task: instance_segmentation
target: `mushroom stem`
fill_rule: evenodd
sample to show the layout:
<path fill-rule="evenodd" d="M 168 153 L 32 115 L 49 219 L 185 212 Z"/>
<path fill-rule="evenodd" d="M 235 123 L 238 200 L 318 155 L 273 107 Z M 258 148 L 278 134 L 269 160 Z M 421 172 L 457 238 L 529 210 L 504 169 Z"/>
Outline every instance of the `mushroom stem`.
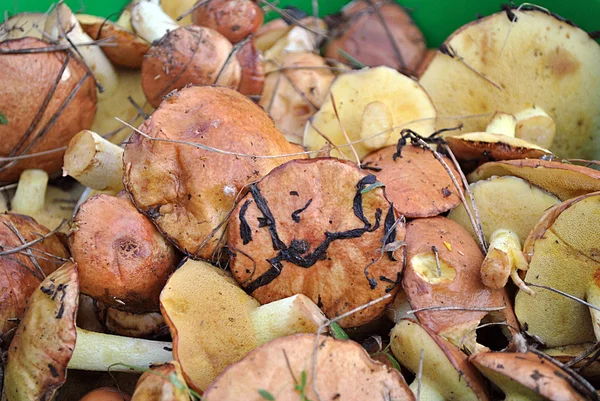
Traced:
<path fill-rule="evenodd" d="M 597 270 L 594 275 L 594 279 L 590 283 L 586 291 L 586 301 L 591 304 L 600 307 L 600 289 L 598 281 L 600 280 L 600 270 Z M 597 340 L 600 341 L 600 312 L 592 308 L 589 308 L 592 320 L 594 333 Z"/>
<path fill-rule="evenodd" d="M 157 1 L 142 1 L 135 5 L 131 10 L 131 25 L 137 35 L 149 42 L 152 43 L 156 40 L 161 39 L 167 32 L 178 28 L 180 26 L 171 17 L 164 12 Z"/>
<path fill-rule="evenodd" d="M 374 101 L 367 104 L 362 114 L 360 124 L 360 138 L 364 140 L 365 147 L 371 150 L 379 149 L 386 146 L 393 132 L 394 121 L 390 109 L 383 103 L 379 101 Z"/>
<path fill-rule="evenodd" d="M 556 126 L 554 120 L 541 108 L 534 106 L 517 113 L 515 116 L 517 120 L 516 131 L 515 136 L 544 148 L 548 149 L 552 146 L 556 130 Z"/>
<path fill-rule="evenodd" d="M 44 209 L 45 201 L 45 196 L 49 179 L 48 175 L 45 171 L 37 169 L 24 170 L 20 177 L 16 192 L 11 202 L 12 206 L 12 211 L 23 214 L 30 215 L 37 213 Z"/>
<path fill-rule="evenodd" d="M 110 142 L 94 132 L 87 130 L 82 130 L 71 140 L 64 156 L 63 176 L 69 175 L 84 185 L 97 190 L 117 192 L 123 189 L 123 162 L 122 157 L 124 151 L 121 147 Z"/>
<path fill-rule="evenodd" d="M 416 397 L 418 390 L 420 395 L 420 401 L 445 401 L 446 399 L 432 384 L 430 379 L 427 377 L 421 377 L 420 384 L 417 378 L 408 386 Z"/>
<path fill-rule="evenodd" d="M 115 24 L 127 30 L 132 32 L 134 31 L 133 27 L 131 23 L 131 9 L 127 8 L 121 13 L 121 14 Z"/>
<path fill-rule="evenodd" d="M 517 119 L 511 114 L 497 112 L 492 119 L 486 128 L 486 133 L 499 134 L 511 137 L 515 137 L 515 133 L 517 124 Z"/>
<path fill-rule="evenodd" d="M 149 368 L 153 363 L 165 363 L 173 360 L 172 349 L 172 343 L 125 337 L 92 332 L 77 328 L 77 341 L 72 357 L 68 365 L 68 369 L 95 371 L 119 371 L 130 372 L 132 368 L 141 370 Z M 122 364 L 127 366 L 117 365 Z"/>

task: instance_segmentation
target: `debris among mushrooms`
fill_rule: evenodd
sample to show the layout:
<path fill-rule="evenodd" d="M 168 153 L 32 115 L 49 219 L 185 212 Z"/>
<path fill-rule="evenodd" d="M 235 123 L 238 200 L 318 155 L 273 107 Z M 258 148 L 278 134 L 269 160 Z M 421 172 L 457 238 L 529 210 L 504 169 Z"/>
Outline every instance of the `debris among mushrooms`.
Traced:
<path fill-rule="evenodd" d="M 597 228 L 600 223 L 600 193 L 592 193 L 560 203 L 547 210 L 525 241 L 523 250 L 529 262 L 529 269 L 524 277 L 525 283 L 536 291 L 536 297 L 531 297 L 521 292 L 517 293 L 515 304 L 515 311 L 520 323 L 530 335 L 534 335 L 540 338 L 546 346 L 553 347 L 595 341 L 593 326 L 588 307 L 568 297 L 553 292 L 549 288 L 561 291 L 572 297 L 583 299 L 596 271 L 600 268 L 597 249 L 599 241 Z"/>
<path fill-rule="evenodd" d="M 335 109 L 330 96 L 307 125 L 304 134 L 304 145 L 310 150 L 318 150 L 327 143 L 325 137 L 338 147 L 347 143 L 344 134 L 344 130 L 351 141 L 362 141 L 352 144 L 360 159 L 371 152 L 383 147 L 396 144 L 400 136 L 400 131 L 408 127 L 426 138 L 434 132 L 436 112 L 433 103 L 423 88 L 415 81 L 388 67 L 377 67 L 359 71 L 342 74 L 335 79 L 330 90 L 336 102 Z M 362 124 L 362 120 L 373 121 L 373 115 L 387 117 L 377 123 L 386 127 L 382 132 L 373 133 L 369 128 L 369 124 Z M 332 156 L 351 159 L 350 149 L 346 148 L 332 151 Z"/>
<path fill-rule="evenodd" d="M 353 401 L 357 400 L 386 399 L 414 401 L 414 397 L 399 372 L 371 359 L 361 346 L 353 341 L 339 340 L 324 336 L 320 337 L 308 334 L 299 334 L 278 339 L 262 346 L 251 352 L 240 361 L 230 366 L 214 381 L 203 395 L 204 401 L 230 401 L 242 399 L 257 401 L 272 399 L 285 401 L 298 399 L 315 400 L 319 397 L 324 400 L 336 399 Z"/>
<path fill-rule="evenodd" d="M 82 398 L 78 401 L 130 401 L 132 397 L 127 394 L 114 387 L 102 387 L 94 390 L 88 393 Z"/>
<path fill-rule="evenodd" d="M 401 71 L 405 73 L 412 73 L 417 69 L 426 51 L 424 36 L 414 23 L 406 10 L 394 2 L 383 0 L 355 0 L 344 7 L 341 12 L 341 21 L 334 26 L 330 34 L 333 38 L 327 44 L 324 53 L 326 57 L 339 60 L 347 63 L 349 56 L 362 64 L 373 67 L 384 65 Z"/>
<path fill-rule="evenodd" d="M 559 347 L 542 349 L 544 353 L 563 364 L 567 364 L 572 368 L 578 371 L 578 373 L 592 384 L 596 386 L 600 383 L 600 361 L 595 359 L 598 348 L 598 343 L 583 343 L 581 344 L 571 345 Z M 582 357 L 583 353 L 586 356 Z M 575 359 L 579 360 L 578 363 Z"/>
<path fill-rule="evenodd" d="M 198 391 L 204 391 L 219 373 L 229 365 L 239 360 L 251 350 L 274 339 L 292 334 L 316 332 L 325 321 L 325 317 L 317 306 L 303 295 L 289 297 L 262 306 L 253 298 L 245 293 L 226 272 L 205 262 L 188 260 L 170 278 L 161 294 L 161 310 L 170 329 L 173 340 L 173 356 L 181 366 L 182 372 L 189 386 Z"/>
<path fill-rule="evenodd" d="M 544 110 L 556 124 L 556 135 L 550 150 L 561 157 L 598 158 L 600 142 L 595 134 L 600 128 L 600 71 L 597 67 L 600 60 L 600 45 L 584 31 L 565 20 L 560 19 L 544 10 L 526 7 L 510 10 L 509 19 L 505 11 L 474 21 L 458 29 L 446 40 L 420 80 L 438 108 L 439 117 L 469 116 L 448 121 L 447 125 L 463 124 L 466 132 L 482 131 L 489 121 L 489 117 L 476 115 L 502 111 L 515 114 L 532 107 Z"/>
<path fill-rule="evenodd" d="M 144 373 L 137 382 L 135 390 L 132 397 L 132 401 L 190 401 L 190 392 L 182 375 L 180 365 L 176 362 L 169 362 L 161 365 L 152 366 L 149 371 Z"/>
<path fill-rule="evenodd" d="M 255 33 L 262 24 L 264 19 L 264 13 L 258 4 L 253 0 L 206 0 L 192 12 L 192 20 L 195 25 L 211 28 L 224 36 L 232 43 L 237 43 L 244 39 L 248 36 Z"/>
<path fill-rule="evenodd" d="M 275 167 L 292 158 L 266 158 L 262 157 L 299 152 L 295 146 L 287 142 L 264 111 L 245 97 L 230 89 L 211 87 L 189 87 L 171 95 L 139 129 L 148 139 L 136 131 L 125 148 L 124 159 L 125 176 L 124 183 L 136 207 L 152 219 L 162 233 L 182 251 L 194 257 L 209 259 L 218 253 L 225 230 L 223 226 L 235 204 L 237 195 L 250 183 L 259 179 Z M 205 150 L 193 145 L 211 147 L 258 157 L 242 157 Z M 158 142 L 162 140 L 187 141 L 191 144 Z"/>

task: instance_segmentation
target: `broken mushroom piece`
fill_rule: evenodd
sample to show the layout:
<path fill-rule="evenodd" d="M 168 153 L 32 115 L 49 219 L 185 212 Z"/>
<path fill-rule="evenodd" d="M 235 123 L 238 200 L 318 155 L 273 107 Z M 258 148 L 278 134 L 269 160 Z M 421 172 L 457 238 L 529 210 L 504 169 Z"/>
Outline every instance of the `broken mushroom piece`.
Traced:
<path fill-rule="evenodd" d="M 404 224 L 396 224 L 396 214 L 375 177 L 358 168 L 354 163 L 331 158 L 291 161 L 275 169 L 257 183 L 251 185 L 248 194 L 240 200 L 229 221 L 228 241 L 231 273 L 244 289 L 263 304 L 297 294 L 304 294 L 317 303 L 330 319 L 388 294 L 393 296 L 340 320 L 341 327 L 356 327 L 374 320 L 381 315 L 399 289 L 397 284 L 402 271 L 403 259 L 401 252 L 384 252 L 385 245 L 404 240 Z"/>
<path fill-rule="evenodd" d="M 265 109 L 274 120 L 276 126 L 290 142 L 301 144 L 303 140 L 304 131 L 307 120 L 320 108 L 325 100 L 332 82 L 335 76 L 323 58 L 311 52 L 293 52 L 284 55 L 280 65 L 267 73 L 263 90 L 259 105 Z"/>
<path fill-rule="evenodd" d="M 152 366 L 150 370 L 141 375 L 136 385 L 131 401 L 188 401 L 191 399 L 189 390 L 181 372 L 181 368 L 177 362 L 173 361 L 158 365 Z"/>
<path fill-rule="evenodd" d="M 600 267 L 600 259 L 597 251 L 600 240 L 597 228 L 600 224 L 600 193 L 592 193 L 560 203 L 547 210 L 538 223 L 531 231 L 524 244 L 523 250 L 529 262 L 529 268 L 523 280 L 536 291 L 536 297 L 531 297 L 519 291 L 515 300 L 515 311 L 521 325 L 530 335 L 535 335 L 548 347 L 554 347 L 595 341 L 594 330 L 588 307 L 564 295 L 583 299 L 596 272 Z M 561 291 L 563 295 L 555 293 L 549 289 Z"/>
<path fill-rule="evenodd" d="M 341 20 L 332 30 L 330 34 L 332 38 L 326 46 L 324 54 L 327 57 L 351 64 L 353 59 L 364 65 L 373 67 L 384 65 L 401 71 L 408 74 L 414 72 L 419 65 L 426 51 L 425 41 L 422 33 L 414 23 L 409 14 L 402 6 L 391 1 L 356 0 L 343 7 L 341 14 Z"/>
<path fill-rule="evenodd" d="M 535 106 L 529 108 L 515 114 L 517 121 L 515 132 L 515 137 L 529 142 L 546 149 L 550 148 L 553 144 L 556 131 L 556 125 L 553 119 L 541 108 Z"/>
<path fill-rule="evenodd" d="M 314 115 L 306 126 L 304 134 L 304 144 L 308 150 L 319 150 L 329 141 L 339 147 L 348 143 L 347 136 L 359 157 L 362 158 L 372 151 L 397 143 L 402 129 L 408 128 L 427 138 L 434 132 L 436 112 L 433 103 L 423 88 L 415 81 L 388 67 L 376 67 L 359 71 L 344 73 L 336 78 L 330 88 L 331 97 L 326 99 L 319 111 Z M 354 159 L 352 150 L 347 145 L 331 152 L 333 156 L 348 159 Z M 372 130 L 371 124 L 380 129 Z M 334 109 L 332 98 L 337 102 Z"/>
<path fill-rule="evenodd" d="M 506 401 L 537 400 L 566 400 L 579 401 L 597 399 L 597 395 L 590 397 L 590 393 L 583 392 L 581 386 L 577 387 L 572 386 L 574 382 L 567 372 L 563 370 L 548 359 L 532 352 L 522 353 L 488 352 L 473 355 L 469 358 L 469 362 L 476 366 L 481 372 L 486 377 L 504 392 Z"/>
<path fill-rule="evenodd" d="M 226 272 L 205 262 L 187 260 L 170 278 L 160 296 L 162 314 L 170 328 L 173 341 L 173 356 L 181 366 L 183 375 L 190 387 L 197 391 L 204 391 L 219 373 L 229 365 L 239 360 L 251 350 L 274 339 L 292 334 L 317 332 L 326 319 L 320 309 L 305 296 L 299 295 L 286 298 L 262 306 L 253 298 L 244 292 Z"/>
<path fill-rule="evenodd" d="M 362 167 L 374 172 L 378 180 L 385 184 L 387 198 L 393 203 L 398 213 L 408 218 L 435 216 L 444 213 L 460 204 L 460 198 L 449 174 L 444 167 L 435 157 L 431 151 L 420 147 L 407 145 L 398 150 L 397 146 L 388 146 L 371 153 L 362 159 Z M 445 156 L 441 156 L 458 182 L 460 182 L 460 176 L 451 160 Z"/>
<path fill-rule="evenodd" d="M 142 86 L 148 102 L 154 107 L 158 107 L 165 96 L 175 90 L 179 90 L 190 84 L 199 85 L 217 85 L 237 89 L 241 79 L 241 68 L 238 59 L 232 56 L 233 46 L 226 38 L 219 33 L 211 29 L 197 26 L 186 26 L 170 31 L 156 43 L 152 47 L 147 53 L 142 64 Z"/>
<path fill-rule="evenodd" d="M 296 399 L 315 400 L 319 397 L 323 400 L 333 400 L 337 399 L 350 401 L 384 399 L 414 401 L 414 397 L 400 373 L 396 370 L 371 359 L 359 344 L 348 340 L 339 340 L 325 336 L 318 337 L 310 334 L 299 334 L 278 339 L 262 346 L 251 352 L 240 361 L 227 368 L 210 386 L 203 395 L 204 401 L 231 401 L 243 399 L 248 401 L 281 400 L 292 400 Z"/>
<path fill-rule="evenodd" d="M 583 30 L 541 8 L 525 6 L 506 10 L 472 22 L 456 30 L 442 45 L 436 56 L 420 79 L 420 83 L 430 95 L 437 107 L 441 126 L 453 126 L 462 123 L 466 132 L 478 132 L 484 129 L 489 120 L 488 114 L 501 110 L 515 115 L 526 109 L 534 107 L 545 111 L 556 124 L 556 135 L 550 150 L 561 157 L 596 159 L 600 150 L 600 143 L 596 134 L 600 129 L 600 71 L 597 66 L 600 61 L 600 45 Z M 542 147 L 548 144 L 537 143 Z"/>
<path fill-rule="evenodd" d="M 227 38 L 230 42 L 234 44 L 239 42 L 250 35 L 255 33 L 262 24 L 264 19 L 264 12 L 255 0 L 205 0 L 192 12 L 192 18 L 193 24 L 210 28 L 215 30 Z"/>
<path fill-rule="evenodd" d="M 100 194 L 89 199 L 79 207 L 69 237 L 70 248 L 74 259 L 78 264 L 81 286 L 81 292 L 107 305 L 129 312 L 150 312 L 159 310 L 159 295 L 168 277 L 174 270 L 178 261 L 177 253 L 147 217 L 140 213 L 125 195 L 116 197 Z"/>
<path fill-rule="evenodd" d="M 511 338 L 513 330 L 510 326 L 517 327 L 511 304 L 504 289 L 490 289 L 481 282 L 479 269 L 484 258 L 482 252 L 466 230 L 445 216 L 413 220 L 406 226 L 406 267 L 402 281 L 403 288 L 419 322 L 426 328 L 448 340 L 456 346 L 464 346 L 471 354 L 488 348 L 483 344 L 478 343 L 476 330 L 482 321 L 489 322 L 505 322 L 509 325 L 502 329 L 502 333 L 507 339 Z"/>
<path fill-rule="evenodd" d="M 410 384 L 410 388 L 415 395 L 420 392 L 422 401 L 444 400 L 448 399 L 465 400 L 477 400 L 486 401 L 490 399 L 487 393 L 486 384 L 477 369 L 467 361 L 467 356 L 454 345 L 413 320 L 403 319 L 395 325 L 390 334 L 390 348 L 400 364 L 410 370 L 413 374 L 418 375 L 422 370 L 422 376 L 417 378 Z"/>
<path fill-rule="evenodd" d="M 139 129 L 151 138 L 146 138 L 135 132 L 127 145 L 124 152 L 125 186 L 137 208 L 151 218 L 161 232 L 183 252 L 194 257 L 209 259 L 217 257 L 225 229 L 223 225 L 234 205 L 238 195 L 249 184 L 293 157 L 269 158 L 261 157 L 297 153 L 298 149 L 287 141 L 274 126 L 273 122 L 261 108 L 242 95 L 230 89 L 213 87 L 189 87 L 172 94 Z M 236 157 L 198 148 L 200 145 L 256 157 Z M 191 144 L 158 142 L 163 139 L 187 142 Z"/>

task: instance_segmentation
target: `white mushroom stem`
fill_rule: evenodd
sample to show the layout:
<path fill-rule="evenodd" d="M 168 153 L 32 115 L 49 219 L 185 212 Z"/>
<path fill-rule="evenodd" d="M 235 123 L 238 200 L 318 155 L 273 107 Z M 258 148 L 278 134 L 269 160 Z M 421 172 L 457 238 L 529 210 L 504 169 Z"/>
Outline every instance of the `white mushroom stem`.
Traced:
<path fill-rule="evenodd" d="M 123 189 L 123 163 L 122 156 L 124 151 L 121 147 L 110 142 L 94 132 L 87 130 L 83 130 L 73 137 L 69 144 L 64 156 L 63 176 L 69 175 L 84 185 L 97 190 L 117 192 Z"/>
<path fill-rule="evenodd" d="M 414 313 L 407 313 L 413 310 L 404 291 L 400 291 L 396 296 L 393 301 L 386 310 L 386 315 L 389 319 L 395 323 L 397 323 L 402 319 L 407 318 L 416 320 Z"/>
<path fill-rule="evenodd" d="M 431 380 L 427 377 L 422 377 L 419 385 L 419 380 L 415 379 L 409 386 L 416 398 L 418 392 L 420 396 L 420 401 L 445 401 L 447 398 L 442 394 L 432 385 Z"/>
<path fill-rule="evenodd" d="M 37 169 L 30 169 L 21 173 L 16 192 L 11 202 L 13 212 L 29 215 L 33 215 L 43 210 L 45 205 L 45 196 L 48 184 L 48 175 L 45 171 Z"/>
<path fill-rule="evenodd" d="M 360 138 L 364 140 L 365 147 L 371 150 L 376 150 L 386 146 L 393 131 L 394 122 L 392 114 L 388 106 L 381 102 L 378 101 L 374 101 L 367 104 L 362 114 L 360 124 Z"/>
<path fill-rule="evenodd" d="M 156 40 L 161 39 L 167 32 L 179 28 L 177 22 L 164 12 L 157 0 L 142 1 L 132 7 L 131 12 L 131 24 L 136 34 L 148 42 L 152 43 Z"/>
<path fill-rule="evenodd" d="M 99 46 L 77 46 L 78 44 L 94 42 L 85 32 L 84 32 L 77 19 L 69 7 L 63 3 L 59 3 L 53 11 L 46 19 L 45 33 L 52 39 L 65 44 L 70 42 L 77 47 L 78 52 L 94 74 L 95 77 L 104 89 L 103 95 L 106 96 L 111 93 L 117 88 L 118 82 L 118 76 L 112 64 Z M 66 39 L 62 33 L 66 34 Z"/>
<path fill-rule="evenodd" d="M 130 372 L 132 367 L 137 370 L 148 369 L 153 363 L 165 363 L 173 360 L 172 349 L 172 343 L 125 337 L 92 332 L 77 328 L 77 339 L 73 354 L 68 366 L 69 369 L 94 371 L 121 371 Z M 128 366 L 115 365 L 123 364 Z"/>
<path fill-rule="evenodd" d="M 600 287 L 597 281 L 596 277 L 599 277 L 599 271 L 597 271 L 594 278 L 590 283 L 587 289 L 586 294 L 586 301 L 591 304 L 595 306 L 600 307 Z M 600 313 L 597 309 L 589 308 L 592 320 L 593 327 L 595 336 L 598 341 L 600 341 Z"/>
<path fill-rule="evenodd" d="M 516 126 L 517 124 L 517 119 L 513 115 L 501 112 L 497 112 L 492 119 L 486 128 L 486 132 L 493 134 L 499 134 L 511 137 L 515 137 Z"/>
<path fill-rule="evenodd" d="M 548 149 L 552 146 L 556 130 L 556 126 L 554 121 L 543 109 L 534 106 L 534 107 L 526 109 L 516 114 L 515 116 L 517 120 L 516 131 L 516 137 L 537 145 L 544 148 Z"/>

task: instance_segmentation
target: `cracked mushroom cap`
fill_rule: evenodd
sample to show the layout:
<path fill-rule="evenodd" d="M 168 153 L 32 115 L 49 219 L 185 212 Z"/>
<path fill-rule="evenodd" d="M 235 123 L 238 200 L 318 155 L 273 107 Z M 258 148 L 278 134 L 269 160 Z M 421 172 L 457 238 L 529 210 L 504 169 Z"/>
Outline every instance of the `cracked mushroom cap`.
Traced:
<path fill-rule="evenodd" d="M 239 202 L 230 219 L 228 241 L 232 274 L 242 287 L 263 304 L 297 294 L 304 294 L 318 304 L 330 319 L 389 293 L 395 295 L 399 288 L 396 284 L 402 271 L 402 254 L 381 253 L 383 245 L 404 239 L 404 226 L 400 223 L 392 230 L 396 215 L 374 176 L 363 171 L 353 163 L 331 158 L 319 158 L 308 160 L 298 160 L 287 163 L 274 170 L 259 182 L 250 186 L 249 193 Z M 353 327 L 365 324 L 379 317 L 393 298 L 389 298 L 341 320 L 342 327 Z"/>
<path fill-rule="evenodd" d="M 597 396 L 590 399 L 589 394 L 583 393 L 573 386 L 573 381 L 566 372 L 546 358 L 531 352 L 523 353 L 490 352 L 473 355 L 468 360 L 473 364 L 491 381 L 499 387 L 506 394 L 507 400 L 519 399 L 536 400 L 576 401 L 581 400 L 597 399 Z"/>
<path fill-rule="evenodd" d="M 254 0 L 209 0 L 204 2 L 192 12 L 192 18 L 193 24 L 213 29 L 221 34 L 234 44 L 239 42 L 248 36 L 256 32 L 262 24 L 264 20 L 264 13 L 260 6 Z"/>
<path fill-rule="evenodd" d="M 415 146 L 403 146 L 400 156 L 394 156 L 398 154 L 396 146 L 388 146 L 370 154 L 362 160 L 363 168 L 372 169 L 379 180 L 385 184 L 387 198 L 393 203 L 398 213 L 409 218 L 418 217 L 431 217 L 445 212 L 457 206 L 461 202 L 456 189 L 449 175 L 440 162 L 436 159 L 431 151 Z M 451 160 L 446 157 L 442 156 L 459 183 L 460 176 Z"/>
<path fill-rule="evenodd" d="M 260 158 L 240 157 L 217 153 L 183 144 L 152 141 L 134 132 L 124 151 L 124 184 L 137 208 L 151 218 L 162 233 L 182 251 L 195 257 L 210 259 L 221 246 L 220 239 L 224 234 L 223 222 L 234 205 L 236 198 L 246 185 L 257 180 L 274 168 L 292 158 Z M 140 130 L 151 137 L 180 141 L 185 141 L 239 153 L 268 156 L 298 152 L 297 147 L 287 142 L 264 111 L 244 96 L 230 89 L 215 87 L 189 87 L 174 93 L 141 125 Z"/>
<path fill-rule="evenodd" d="M 159 295 L 168 277 L 174 270 L 178 261 L 178 254 L 168 241 L 164 239 L 149 219 L 138 211 L 125 193 L 116 197 L 104 194 L 100 194 L 89 199 L 81 205 L 77 212 L 69 238 L 70 247 L 74 260 L 78 263 L 81 286 L 81 292 L 109 306 L 132 312 L 150 312 L 159 310 Z"/>
<path fill-rule="evenodd" d="M 27 254 L 19 253 L 10 254 L 0 257 L 0 333 L 5 333 L 15 326 L 9 319 L 22 317 L 28 300 L 45 276 L 49 275 L 60 266 L 60 259 L 54 260 L 50 257 L 44 256 L 41 251 L 60 258 L 68 258 L 69 254 L 60 238 L 61 233 L 47 238 L 43 241 L 29 247 L 32 251 L 35 262 Z M 20 246 L 24 243 L 12 229 L 16 229 L 26 243 L 39 238 L 39 234 L 45 235 L 49 233 L 48 229 L 37 223 L 31 217 L 23 215 L 0 213 L 0 240 L 3 252 Z M 36 262 L 40 266 L 42 272 L 37 271 Z"/>
<path fill-rule="evenodd" d="M 303 395 L 305 400 L 316 400 L 315 385 L 322 400 L 374 400 L 379 399 L 405 401 L 414 401 L 414 397 L 399 372 L 381 363 L 372 360 L 359 344 L 349 340 L 339 340 L 325 336 L 318 337 L 311 334 L 300 334 L 277 339 L 258 348 L 247 355 L 240 361 L 227 368 L 211 385 L 203 395 L 204 401 L 231 401 L 235 400 L 262 401 L 269 399 L 280 401 L 290 401 L 297 400 Z M 315 357 L 317 364 L 312 364 Z"/>
<path fill-rule="evenodd" d="M 525 6 L 518 9 L 509 9 L 472 22 L 458 29 L 445 42 L 419 81 L 432 98 L 438 109 L 438 117 L 470 116 L 493 113 L 499 110 L 513 114 L 534 106 L 540 107 L 547 112 L 556 124 L 556 134 L 551 151 L 561 157 L 569 158 L 578 157 L 592 159 L 597 157 L 600 147 L 600 112 L 600 71 L 597 67 L 600 63 L 600 45 L 584 31 L 561 19 L 542 10 Z M 462 123 L 466 132 L 484 131 L 490 117 L 443 120 L 452 126 Z"/>
<path fill-rule="evenodd" d="M 80 131 L 91 127 L 96 110 L 96 90 L 93 77 L 89 75 L 81 62 L 64 51 L 21 54 L 3 54 L 0 58 L 0 109 L 6 120 L 6 124 L 0 124 L 0 157 L 30 154 L 59 148 L 67 145 L 72 137 Z M 4 162 L 0 163 L 0 182 L 17 182 L 21 172 L 29 168 L 43 169 L 50 174 L 56 173 L 61 170 L 64 152 L 54 152 L 47 155 L 26 159 L 13 163 Z M 11 39 L 0 43 L 0 49 L 6 51 L 15 51 L 49 47 L 49 43 L 30 37 L 25 37 L 20 39 Z"/>
<path fill-rule="evenodd" d="M 452 310 L 429 310 L 415 313 L 420 323 L 433 332 L 447 339 L 457 346 L 462 342 L 471 352 L 478 351 L 481 347 L 476 341 L 475 329 L 485 317 L 494 321 L 505 321 L 513 327 L 517 327 L 511 304 L 504 289 L 490 289 L 483 284 L 480 277 L 480 267 L 484 259 L 483 254 L 468 232 L 457 223 L 443 216 L 423 219 L 416 219 L 406 225 L 407 262 L 402 283 L 409 302 L 413 309 L 448 306 L 468 308 L 486 308 L 495 307 L 504 308 L 496 312 Z"/>

